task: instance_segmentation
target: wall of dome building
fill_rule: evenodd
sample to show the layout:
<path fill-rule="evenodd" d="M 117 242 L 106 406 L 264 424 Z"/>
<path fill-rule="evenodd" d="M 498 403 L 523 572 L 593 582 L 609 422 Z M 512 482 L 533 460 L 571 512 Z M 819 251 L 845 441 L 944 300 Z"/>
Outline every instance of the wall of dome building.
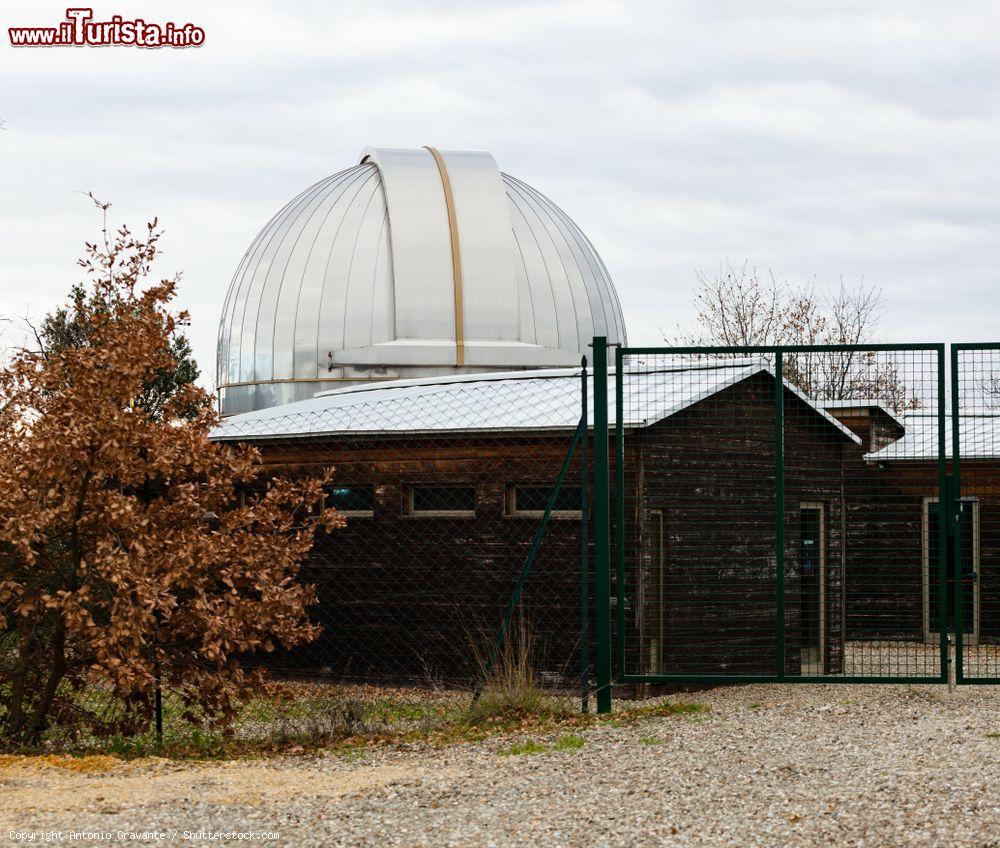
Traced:
<path fill-rule="evenodd" d="M 226 298 L 219 330 L 217 376 L 221 410 L 226 415 L 280 405 L 360 382 L 577 365 L 595 334 L 625 343 L 625 329 L 619 302 L 606 267 L 585 235 L 561 209 L 526 183 L 501 172 L 487 152 L 421 150 L 366 149 L 359 163 L 313 185 L 281 209 L 254 240 L 239 265 Z"/>

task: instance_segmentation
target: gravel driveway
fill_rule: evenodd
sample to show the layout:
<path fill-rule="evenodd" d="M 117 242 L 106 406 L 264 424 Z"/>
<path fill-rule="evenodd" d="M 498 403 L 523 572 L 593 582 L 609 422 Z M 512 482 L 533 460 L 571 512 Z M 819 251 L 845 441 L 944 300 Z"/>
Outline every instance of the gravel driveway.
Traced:
<path fill-rule="evenodd" d="M 645 719 L 625 726 L 603 726 L 583 732 L 583 746 L 532 754 L 506 754 L 518 739 L 507 738 L 434 750 L 368 753 L 352 761 L 330 755 L 196 765 L 146 760 L 91 774 L 13 762 L 0 768 L 0 815 L 5 839 L 15 830 L 64 830 L 100 830 L 118 839 L 117 831 L 165 830 L 167 844 L 203 844 L 207 831 L 270 832 L 280 845 L 611 845 L 835 845 L 1000 846 L 1000 688 L 963 688 L 952 696 L 940 687 L 755 685 L 684 696 L 710 706 L 704 714 Z M 536 740 L 551 747 L 555 736 Z"/>

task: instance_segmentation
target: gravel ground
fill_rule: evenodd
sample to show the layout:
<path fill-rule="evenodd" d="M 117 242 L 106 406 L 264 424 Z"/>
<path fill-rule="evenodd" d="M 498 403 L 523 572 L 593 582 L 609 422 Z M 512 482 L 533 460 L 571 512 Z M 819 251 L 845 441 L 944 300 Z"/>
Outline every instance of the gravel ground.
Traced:
<path fill-rule="evenodd" d="M 6 839 L 15 831 L 64 831 L 102 831 L 118 842 L 118 831 L 164 830 L 166 843 L 203 844 L 207 831 L 269 832 L 278 836 L 263 843 L 287 845 L 539 845 L 552 846 L 715 845 L 1000 846 L 1000 735 L 1000 687 L 968 687 L 949 695 L 944 687 L 897 686 L 757 685 L 719 689 L 683 697 L 709 706 L 704 714 L 644 719 L 624 726 L 607 725 L 583 732 L 583 747 L 535 754 L 503 755 L 516 739 L 507 738 L 443 749 L 367 753 L 354 760 L 328 756 L 201 764 L 145 760 L 88 773 L 14 760 L 0 763 L 0 819 Z"/>
<path fill-rule="evenodd" d="M 849 642 L 845 645 L 844 676 L 933 677 L 940 674 L 940 650 L 937 645 L 930 645 L 908 642 L 890 642 L 867 641 L 863 642 Z M 1000 646 L 994 645 L 965 646 L 963 662 L 964 673 L 969 677 L 999 678 L 1000 665 Z"/>

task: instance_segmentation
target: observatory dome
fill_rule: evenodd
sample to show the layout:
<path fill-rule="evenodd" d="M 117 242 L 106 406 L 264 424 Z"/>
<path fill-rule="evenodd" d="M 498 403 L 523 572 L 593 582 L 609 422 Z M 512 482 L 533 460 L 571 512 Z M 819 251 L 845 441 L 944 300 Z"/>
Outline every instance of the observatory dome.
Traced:
<path fill-rule="evenodd" d="M 606 335 L 610 342 L 626 342 L 620 305 L 606 268 L 586 236 L 560 208 L 527 184 L 501 172 L 489 153 L 424 149 L 365 149 L 359 163 L 316 183 L 282 208 L 253 241 L 239 265 L 226 297 L 219 331 L 217 373 L 221 410 L 226 415 L 292 402 L 357 382 L 577 365 L 594 335 Z"/>

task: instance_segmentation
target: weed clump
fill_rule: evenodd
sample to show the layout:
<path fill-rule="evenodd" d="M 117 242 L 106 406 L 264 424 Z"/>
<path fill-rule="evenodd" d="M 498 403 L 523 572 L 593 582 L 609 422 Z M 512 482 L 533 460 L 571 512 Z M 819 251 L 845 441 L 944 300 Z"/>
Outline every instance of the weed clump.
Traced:
<path fill-rule="evenodd" d="M 468 720 L 471 725 L 506 723 L 528 720 L 549 720 L 569 717 L 575 713 L 565 699 L 550 695 L 541 688 L 534 665 L 535 643 L 528 624 L 521 615 L 517 627 L 509 631 L 499 652 L 492 645 L 484 649 L 481 643 L 473 640 L 473 650 L 480 682 L 479 696 L 469 710 Z"/>
<path fill-rule="evenodd" d="M 578 750 L 584 746 L 585 742 L 584 737 L 574 734 L 567 734 L 558 738 L 553 745 L 552 750 L 557 751 L 567 751 Z"/>
<path fill-rule="evenodd" d="M 532 740 L 528 740 L 520 743 L 516 743 L 508 748 L 500 752 L 501 756 L 535 755 L 547 752 L 549 748 L 539 743 Z"/>

